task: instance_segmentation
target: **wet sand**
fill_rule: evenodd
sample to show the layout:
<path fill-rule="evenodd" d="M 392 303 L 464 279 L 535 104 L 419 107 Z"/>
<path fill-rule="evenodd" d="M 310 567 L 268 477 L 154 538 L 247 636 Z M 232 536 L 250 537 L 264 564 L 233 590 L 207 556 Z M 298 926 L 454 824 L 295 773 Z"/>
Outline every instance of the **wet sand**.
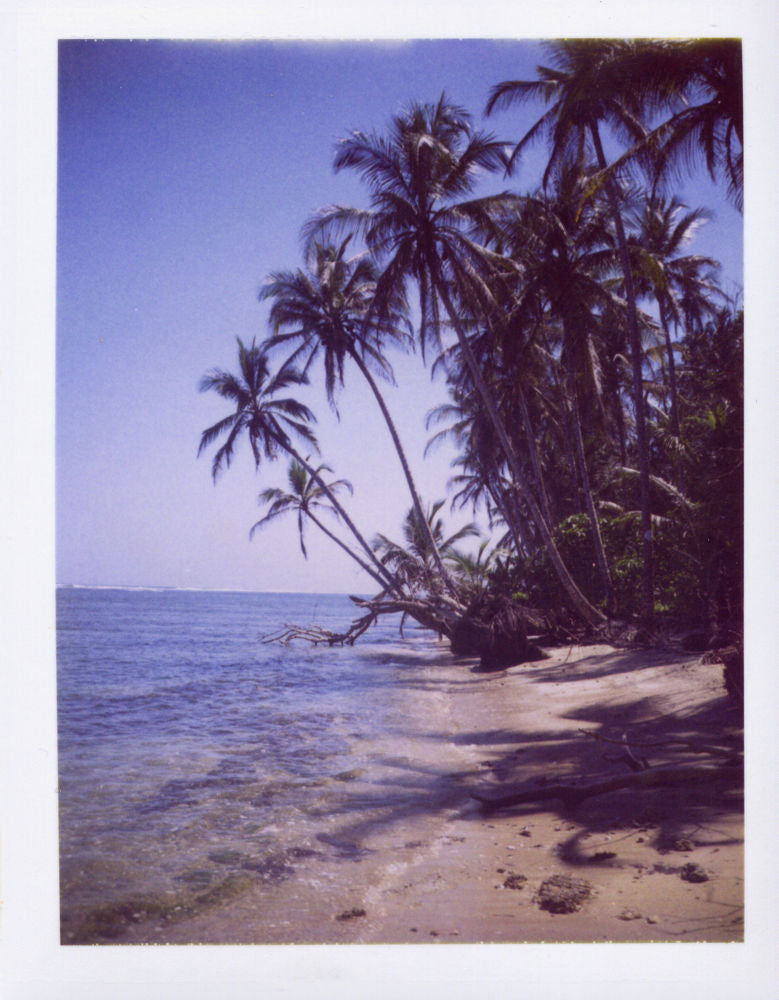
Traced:
<path fill-rule="evenodd" d="M 256 877 L 238 876 L 225 861 L 225 892 L 202 897 L 199 905 L 157 919 L 144 913 L 128 922 L 110 943 L 318 943 L 698 941 L 743 941 L 743 795 L 739 782 L 704 781 L 691 787 L 618 790 L 566 808 L 558 798 L 486 813 L 470 792 L 502 794 L 513 790 L 630 774 L 624 763 L 608 759 L 621 749 L 583 734 L 655 744 L 641 751 L 652 765 L 701 763 L 701 755 L 661 746 L 673 739 L 739 745 L 741 718 L 726 697 L 719 664 L 702 664 L 700 655 L 594 646 L 549 650 L 549 659 L 486 675 L 473 671 L 474 662 L 432 653 L 432 642 L 415 663 L 411 654 L 404 674 L 408 711 L 394 731 L 368 739 L 358 747 L 364 764 L 352 774 L 330 777 L 313 838 Z M 542 908 L 544 882 L 559 875 L 586 883 L 588 895 L 574 912 L 555 913 Z"/>

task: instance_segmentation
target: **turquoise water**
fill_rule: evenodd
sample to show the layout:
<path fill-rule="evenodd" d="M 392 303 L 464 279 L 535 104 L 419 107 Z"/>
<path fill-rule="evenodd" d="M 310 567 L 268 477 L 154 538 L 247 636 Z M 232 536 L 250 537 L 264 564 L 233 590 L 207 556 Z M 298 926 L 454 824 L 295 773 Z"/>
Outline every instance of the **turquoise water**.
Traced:
<path fill-rule="evenodd" d="M 408 704 L 404 681 L 423 658 L 438 655 L 435 641 L 418 632 L 401 642 L 395 620 L 385 620 L 353 648 L 264 645 L 261 638 L 289 621 L 341 630 L 356 616 L 354 606 L 344 596 L 118 589 L 60 588 L 57 595 L 60 810 L 60 874 L 63 927 L 86 909 L 136 897 L 175 893 L 218 883 L 227 860 L 242 857 L 244 869 L 274 874 L 274 859 L 349 849 L 328 839 L 330 809 L 353 769 L 364 766 L 372 740 L 399 727 Z"/>

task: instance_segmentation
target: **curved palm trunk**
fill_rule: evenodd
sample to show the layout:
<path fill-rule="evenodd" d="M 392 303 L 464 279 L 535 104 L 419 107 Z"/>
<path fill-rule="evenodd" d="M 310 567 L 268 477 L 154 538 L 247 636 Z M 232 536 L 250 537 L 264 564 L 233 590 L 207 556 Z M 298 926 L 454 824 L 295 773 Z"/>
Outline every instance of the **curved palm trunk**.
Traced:
<path fill-rule="evenodd" d="M 592 625 L 600 625 L 606 622 L 605 616 L 586 599 L 572 578 L 555 544 L 550 525 L 540 509 L 532 492 L 528 489 L 518 460 L 496 407 L 495 402 L 484 381 L 482 374 L 444 284 L 437 275 L 433 275 L 432 280 L 435 290 L 440 297 L 456 335 L 474 384 L 483 402 L 505 454 L 510 469 L 523 495 L 538 526 L 554 569 L 573 607 L 583 620 Z"/>
<path fill-rule="evenodd" d="M 681 437 L 678 409 L 675 364 L 673 349 L 663 295 L 658 302 L 661 325 L 663 330 L 668 361 L 668 383 L 671 400 L 670 405 L 670 411 L 672 430 L 677 439 Z"/>
<path fill-rule="evenodd" d="M 644 408 L 642 368 L 642 352 L 638 326 L 636 299 L 626 238 L 614 180 L 610 174 L 606 173 L 606 191 L 614 222 L 625 284 L 632 363 L 634 404 L 639 465 L 642 536 L 642 617 L 647 626 L 652 623 L 654 616 L 654 580 L 652 530 L 650 500 L 649 460 Z M 607 165 L 600 138 L 597 122 L 591 120 L 590 127 L 599 168 L 606 172 Z"/>
<path fill-rule="evenodd" d="M 524 542 L 520 528 L 515 517 L 515 513 L 511 508 L 510 502 L 504 497 L 502 493 L 488 485 L 487 489 L 493 502 L 507 525 L 515 547 L 518 558 L 526 558 L 528 554 L 528 548 Z"/>
<path fill-rule="evenodd" d="M 402 588 L 394 577 L 379 560 L 365 539 L 354 524 L 348 514 L 325 482 L 303 457 L 288 442 L 284 442 L 279 435 L 272 434 L 273 440 L 305 469 L 311 479 L 316 482 L 345 523 L 369 558 L 375 568 L 376 572 L 371 574 L 373 578 L 382 580 L 382 585 L 397 595 L 402 596 L 403 592 Z"/>
<path fill-rule="evenodd" d="M 574 434 L 572 428 L 573 417 L 567 402 L 567 393 L 556 378 L 556 384 L 559 392 L 563 416 L 562 426 L 564 434 L 566 455 L 571 472 L 571 482 L 578 485 L 578 492 L 582 494 L 581 483 L 581 478 L 576 450 L 573 441 Z"/>
<path fill-rule="evenodd" d="M 625 424 L 625 415 L 618 384 L 613 394 L 614 400 L 614 415 L 616 422 L 620 453 L 620 464 L 623 466 L 627 465 L 627 438 Z"/>
<path fill-rule="evenodd" d="M 596 559 L 606 600 L 607 611 L 611 615 L 615 614 L 615 598 L 612 580 L 605 554 L 603 543 L 591 488 L 585 454 L 581 425 L 581 420 L 573 362 L 570 351 L 565 351 L 570 387 L 569 391 L 572 415 L 572 428 L 580 472 L 581 485 L 587 512 L 590 522 Z"/>
<path fill-rule="evenodd" d="M 541 509 L 547 521 L 551 525 L 553 521 L 548 492 L 546 488 L 544 476 L 539 458 L 529 410 L 524 391 L 518 382 L 516 389 L 520 406 L 531 465 L 536 482 L 541 503 Z"/>
<path fill-rule="evenodd" d="M 355 350 L 350 349 L 349 352 L 372 391 L 383 416 L 391 436 L 408 485 L 413 505 L 439 573 L 447 589 L 455 600 L 459 600 L 459 595 L 443 562 L 426 516 L 423 509 L 405 453 L 393 420 L 376 382 L 363 360 Z"/>
<path fill-rule="evenodd" d="M 339 538 L 331 531 L 309 510 L 306 514 L 320 530 L 353 559 L 369 575 L 378 583 L 382 590 L 386 589 L 386 582 L 379 577 L 377 573 L 373 570 L 352 550 Z"/>

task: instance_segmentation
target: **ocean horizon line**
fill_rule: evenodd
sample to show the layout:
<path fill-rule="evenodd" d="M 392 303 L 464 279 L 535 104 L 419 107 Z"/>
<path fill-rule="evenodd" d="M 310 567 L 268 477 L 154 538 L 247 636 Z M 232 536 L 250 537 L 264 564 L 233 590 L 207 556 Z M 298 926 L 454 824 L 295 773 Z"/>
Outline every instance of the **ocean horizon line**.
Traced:
<path fill-rule="evenodd" d="M 227 593 L 263 594 L 301 596 L 349 596 L 348 591 L 309 591 L 248 589 L 248 588 L 202 587 L 188 587 L 172 585 L 151 585 L 105 584 L 56 583 L 55 589 L 140 591 L 147 592 L 170 592 Z"/>

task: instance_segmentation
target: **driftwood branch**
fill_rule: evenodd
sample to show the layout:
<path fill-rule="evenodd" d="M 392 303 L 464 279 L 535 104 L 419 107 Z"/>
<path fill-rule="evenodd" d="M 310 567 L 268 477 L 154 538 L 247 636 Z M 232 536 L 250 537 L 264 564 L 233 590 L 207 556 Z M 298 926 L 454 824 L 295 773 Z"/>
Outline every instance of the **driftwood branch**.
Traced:
<path fill-rule="evenodd" d="M 286 624 L 280 629 L 263 637 L 261 641 L 265 644 L 276 643 L 286 646 L 296 640 L 306 641 L 314 645 L 326 645 L 330 646 L 351 645 L 373 624 L 377 616 L 372 612 L 353 622 L 345 632 L 335 632 L 317 625 L 300 626 L 292 624 Z"/>
<path fill-rule="evenodd" d="M 314 645 L 351 645 L 383 615 L 401 614 L 401 627 L 406 618 L 410 617 L 424 627 L 432 629 L 442 635 L 450 636 L 456 617 L 451 610 L 455 605 L 450 599 L 440 606 L 421 600 L 394 598 L 383 595 L 368 599 L 350 595 L 350 600 L 360 609 L 367 612 L 352 622 L 344 632 L 335 632 L 316 625 L 303 626 L 288 624 L 262 638 L 263 644 L 278 643 L 286 646 L 296 640 L 306 641 Z"/>
<path fill-rule="evenodd" d="M 576 806 L 584 800 L 610 792 L 627 788 L 681 787 L 698 784 L 702 782 L 721 781 L 739 785 L 744 779 L 740 768 L 724 765 L 712 766 L 688 766 L 652 768 L 628 775 L 624 775 L 584 785 L 573 785 L 559 784 L 538 788 L 520 790 L 498 796 L 487 793 L 471 792 L 471 797 L 480 802 L 485 812 L 525 803 L 559 799 L 568 807 Z"/>

